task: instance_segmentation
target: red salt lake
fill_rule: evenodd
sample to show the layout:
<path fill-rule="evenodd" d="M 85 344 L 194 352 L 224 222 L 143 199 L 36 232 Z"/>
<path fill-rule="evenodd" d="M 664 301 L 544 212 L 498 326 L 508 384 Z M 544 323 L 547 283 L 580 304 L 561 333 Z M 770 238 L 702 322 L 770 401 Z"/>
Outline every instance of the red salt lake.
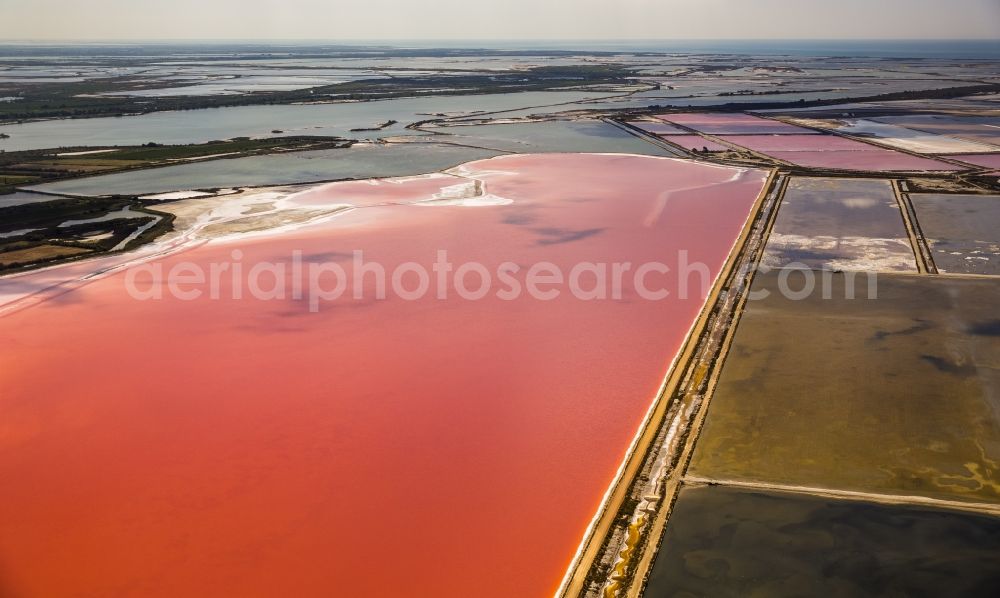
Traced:
<path fill-rule="evenodd" d="M 9 596 L 106 595 L 173 596 L 540 596 L 553 594 L 687 331 L 701 308 L 701 297 L 679 300 L 675 278 L 650 276 L 650 284 L 676 291 L 665 301 L 642 300 L 629 288 L 621 301 L 582 301 L 566 294 L 552 301 L 485 299 L 340 299 L 312 314 L 300 300 L 233 299 L 225 277 L 220 300 L 135 300 L 126 293 L 120 271 L 0 317 L 0 480 L 0 595 Z M 197 244 L 157 259 L 160 267 L 230 261 L 238 248 L 244 264 L 285 261 L 297 250 L 309 261 L 343 261 L 357 248 L 389 269 L 408 260 L 429 265 L 440 248 L 457 264 L 475 259 L 494 271 L 498 263 L 548 261 L 566 270 L 580 261 L 673 262 L 680 249 L 718 273 L 750 212 L 767 173 L 638 155 L 556 155 L 500 157 L 466 165 L 459 173 L 478 179 L 508 205 L 374 205 L 428 199 L 458 177 L 421 177 L 394 182 L 330 184 L 293 199 L 304 204 L 347 201 L 360 207 L 323 222 L 285 232 Z M 83 263 L 1 283 L 22 286 L 79 277 Z"/>

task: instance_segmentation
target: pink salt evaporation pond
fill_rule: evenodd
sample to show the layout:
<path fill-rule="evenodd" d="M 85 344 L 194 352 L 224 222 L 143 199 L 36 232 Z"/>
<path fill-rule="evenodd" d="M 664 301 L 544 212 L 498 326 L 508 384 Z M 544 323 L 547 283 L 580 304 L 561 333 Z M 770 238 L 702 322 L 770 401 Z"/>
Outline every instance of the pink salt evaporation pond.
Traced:
<path fill-rule="evenodd" d="M 764 153 L 775 151 L 868 151 L 881 149 L 869 144 L 833 135 L 812 134 L 808 135 L 747 135 L 725 136 L 721 138 L 727 142 L 753 150 Z"/>
<path fill-rule="evenodd" d="M 811 134 L 812 130 L 782 122 L 742 113 L 679 113 L 657 115 L 656 118 L 672 123 L 682 125 L 691 129 L 704 133 L 719 135 L 736 134 Z"/>
<path fill-rule="evenodd" d="M 374 277 L 365 278 L 360 301 L 348 295 L 313 312 L 299 299 L 235 299 L 232 279 L 222 276 L 219 298 L 138 300 L 125 293 L 123 272 L 110 272 L 58 296 L 0 316 L 0 442 L 0 559 L 4 596 L 109 595 L 174 596 L 395 596 L 496 597 L 552 595 L 703 301 L 697 293 L 683 300 L 674 276 L 650 274 L 648 286 L 672 291 L 665 300 L 644 300 L 627 284 L 621 300 L 580 300 L 565 292 L 553 300 L 482 298 L 375 298 Z M 766 181 L 766 172 L 642 156 L 553 154 L 510 156 L 468 164 L 456 174 L 473 182 L 471 193 L 504 198 L 508 204 L 415 204 L 449 186 L 450 180 L 419 179 L 382 185 L 334 184 L 319 190 L 333 204 L 350 195 L 358 206 L 321 222 L 268 235 L 237 236 L 193 246 L 149 261 L 149 289 L 181 263 L 200 268 L 219 263 L 286 264 L 295 251 L 307 262 L 349 264 L 354 249 L 391 271 L 404 262 L 430 263 L 441 249 L 455 265 L 476 261 L 492 272 L 504 261 L 526 266 L 545 260 L 566 271 L 579 262 L 665 261 L 682 250 L 717 276 Z"/>
<path fill-rule="evenodd" d="M 805 167 L 873 171 L 954 171 L 962 168 L 941 161 L 916 156 L 833 135 L 818 134 L 814 135 L 738 135 L 722 137 L 726 141 L 793 164 Z"/>
<path fill-rule="evenodd" d="M 768 151 L 766 155 L 804 167 L 882 172 L 901 171 L 961 171 L 961 167 L 935 160 L 883 149 L 875 149 L 868 151 Z"/>
<path fill-rule="evenodd" d="M 1000 153 L 993 153 L 991 154 L 974 154 L 958 155 L 948 156 L 950 157 L 969 164 L 986 168 L 1000 168 Z"/>

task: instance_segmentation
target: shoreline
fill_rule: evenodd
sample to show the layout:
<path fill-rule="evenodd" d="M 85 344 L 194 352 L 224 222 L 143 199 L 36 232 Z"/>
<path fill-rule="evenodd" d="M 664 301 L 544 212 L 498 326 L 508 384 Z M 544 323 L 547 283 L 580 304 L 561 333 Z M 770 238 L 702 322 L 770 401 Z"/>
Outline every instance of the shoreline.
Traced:
<path fill-rule="evenodd" d="M 601 557 L 617 559 L 618 550 L 608 551 L 608 543 L 613 541 L 616 532 L 628 539 L 627 548 L 628 554 L 633 554 L 638 532 L 626 533 L 621 530 L 621 518 L 631 492 L 635 488 L 637 477 L 651 454 L 655 453 L 655 441 L 663 427 L 668 424 L 667 417 L 670 409 L 677 404 L 673 399 L 682 382 L 682 377 L 693 362 L 695 352 L 702 340 L 714 311 L 718 308 L 719 297 L 746 247 L 765 201 L 776 183 L 777 169 L 771 171 L 740 234 L 735 241 L 727 261 L 717 277 L 697 319 L 692 325 L 682 347 L 665 376 L 659 393 L 650 406 L 648 414 L 636 434 L 623 461 L 579 547 L 555 595 L 560 598 L 586 595 L 594 577 L 593 569 L 600 563 Z M 704 413 L 706 407 L 701 404 L 694 414 Z M 665 495 L 660 505 L 671 499 Z M 769 212 L 766 218 L 771 219 L 774 214 Z M 645 536 L 647 540 L 652 534 L 648 532 Z M 610 580 L 611 576 L 597 578 Z M 633 521 L 630 516 L 624 521 Z"/>

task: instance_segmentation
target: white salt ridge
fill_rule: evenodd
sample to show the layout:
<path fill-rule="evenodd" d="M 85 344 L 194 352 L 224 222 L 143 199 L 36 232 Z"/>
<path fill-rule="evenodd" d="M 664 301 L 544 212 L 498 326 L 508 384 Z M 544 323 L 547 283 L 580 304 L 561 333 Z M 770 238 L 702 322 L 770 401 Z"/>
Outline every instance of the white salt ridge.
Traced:
<path fill-rule="evenodd" d="M 201 191 L 173 191 L 175 192 L 170 192 L 141 196 L 138 198 L 142 200 L 155 200 L 159 201 L 187 199 L 210 196 L 214 194 Z"/>
<path fill-rule="evenodd" d="M 417 205 L 478 207 L 504 205 L 512 204 L 513 200 L 484 192 L 485 183 L 474 180 L 468 180 L 461 183 L 445 187 L 429 199 L 418 201 Z"/>
<path fill-rule="evenodd" d="M 63 157 L 81 156 L 85 155 L 100 154 L 118 151 L 117 149 L 101 149 L 99 150 L 93 150 L 73 152 L 60 153 L 56 156 Z"/>

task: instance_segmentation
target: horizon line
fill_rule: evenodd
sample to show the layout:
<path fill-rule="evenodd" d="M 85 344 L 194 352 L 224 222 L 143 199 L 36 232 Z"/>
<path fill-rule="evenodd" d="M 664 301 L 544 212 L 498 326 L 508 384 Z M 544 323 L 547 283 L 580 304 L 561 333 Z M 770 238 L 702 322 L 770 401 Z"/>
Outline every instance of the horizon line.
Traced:
<path fill-rule="evenodd" d="M 405 42 L 464 42 L 477 43 L 502 42 L 529 43 L 569 43 L 573 42 L 602 43 L 618 42 L 633 43 L 700 42 L 812 42 L 816 43 L 835 42 L 875 42 L 888 43 L 899 42 L 922 43 L 950 42 L 967 43 L 1000 43 L 1000 37 L 992 38 L 894 38 L 677 38 L 509 38 L 505 37 L 479 38 L 341 38 L 334 39 L 322 38 L 240 38 L 217 37 L 215 38 L 20 38 L 0 40 L 0 45 L 9 45 L 28 42 L 35 43 L 115 43 L 152 44 L 181 42 L 185 43 L 196 42 L 222 43 L 235 42 L 271 43 L 280 42 L 343 44 L 366 42 L 370 43 Z"/>

